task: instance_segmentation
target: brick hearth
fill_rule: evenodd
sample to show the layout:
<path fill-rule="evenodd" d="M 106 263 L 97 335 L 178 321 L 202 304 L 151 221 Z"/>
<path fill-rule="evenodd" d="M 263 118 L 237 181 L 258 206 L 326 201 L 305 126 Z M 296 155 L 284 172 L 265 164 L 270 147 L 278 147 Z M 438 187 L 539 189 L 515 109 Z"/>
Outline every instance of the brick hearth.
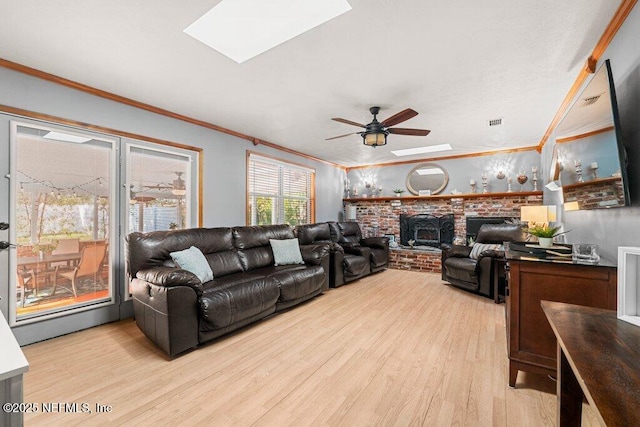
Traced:
<path fill-rule="evenodd" d="M 427 251 L 396 248 L 390 250 L 390 259 L 389 268 L 395 269 L 417 271 L 424 272 L 441 273 L 441 250 Z"/>

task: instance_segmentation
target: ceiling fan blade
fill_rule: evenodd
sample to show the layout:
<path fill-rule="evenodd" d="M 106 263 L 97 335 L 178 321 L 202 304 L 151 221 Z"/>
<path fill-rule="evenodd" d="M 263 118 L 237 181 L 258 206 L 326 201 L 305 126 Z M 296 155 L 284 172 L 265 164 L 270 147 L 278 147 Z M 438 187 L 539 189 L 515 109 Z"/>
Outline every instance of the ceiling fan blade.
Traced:
<path fill-rule="evenodd" d="M 325 139 L 326 141 L 340 138 L 352 135 L 358 134 L 358 132 L 354 132 L 356 133 L 350 133 L 346 134 Z"/>
<path fill-rule="evenodd" d="M 416 116 L 419 113 L 414 110 L 409 108 L 396 114 L 381 122 L 382 125 L 386 127 L 392 126 L 398 124 Z"/>
<path fill-rule="evenodd" d="M 401 128 L 387 128 L 388 132 L 392 134 L 407 135 L 421 136 L 425 136 L 429 134 L 430 130 L 421 129 Z"/>
<path fill-rule="evenodd" d="M 362 124 L 348 120 L 340 118 L 332 118 L 332 120 L 347 124 L 365 128 L 367 126 Z"/>

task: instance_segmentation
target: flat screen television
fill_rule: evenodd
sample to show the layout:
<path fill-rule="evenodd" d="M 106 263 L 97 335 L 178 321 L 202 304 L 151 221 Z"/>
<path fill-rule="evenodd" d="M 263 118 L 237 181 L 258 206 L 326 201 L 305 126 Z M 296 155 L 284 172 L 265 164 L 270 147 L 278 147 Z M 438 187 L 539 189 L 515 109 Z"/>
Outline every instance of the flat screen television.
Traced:
<path fill-rule="evenodd" d="M 599 68 L 572 105 L 556 129 L 555 134 L 555 146 L 551 165 L 552 179 L 560 181 L 563 193 L 566 210 L 610 208 L 630 205 L 630 199 L 626 167 L 626 154 L 621 140 L 620 123 L 614 84 L 609 59 Z"/>

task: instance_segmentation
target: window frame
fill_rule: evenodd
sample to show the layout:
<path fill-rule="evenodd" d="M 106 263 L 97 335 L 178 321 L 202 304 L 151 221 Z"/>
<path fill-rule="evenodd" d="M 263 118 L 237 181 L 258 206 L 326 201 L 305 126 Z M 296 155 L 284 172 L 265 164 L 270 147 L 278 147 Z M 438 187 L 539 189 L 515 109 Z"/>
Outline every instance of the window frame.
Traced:
<path fill-rule="evenodd" d="M 249 150 L 246 151 L 246 202 L 245 206 L 246 214 L 245 224 L 249 226 L 253 225 L 252 222 L 251 187 L 250 183 L 251 179 L 251 161 L 257 159 L 261 161 L 275 165 L 279 167 L 290 167 L 291 169 L 302 170 L 309 173 L 310 179 L 308 201 L 309 210 L 308 215 L 308 223 L 314 223 L 316 216 L 316 193 L 315 189 L 316 169 L 310 166 L 257 152 Z M 284 199 L 281 186 L 279 186 L 278 195 L 278 199 Z M 284 218 L 279 218 L 283 221 L 276 221 L 275 224 L 284 224 Z M 281 176 L 281 170 L 278 175 Z M 278 211 L 282 212 L 282 208 Z"/>

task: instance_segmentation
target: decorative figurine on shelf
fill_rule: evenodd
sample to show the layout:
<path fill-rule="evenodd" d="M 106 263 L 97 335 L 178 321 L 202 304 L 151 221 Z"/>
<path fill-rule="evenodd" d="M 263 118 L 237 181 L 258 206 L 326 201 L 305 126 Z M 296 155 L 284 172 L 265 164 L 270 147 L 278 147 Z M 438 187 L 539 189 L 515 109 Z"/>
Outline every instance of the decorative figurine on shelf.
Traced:
<path fill-rule="evenodd" d="M 592 168 L 594 178 L 592 179 L 598 179 L 598 176 L 597 172 L 598 168 L 598 163 L 596 162 L 592 162 L 590 166 L 591 170 Z"/>
<path fill-rule="evenodd" d="M 528 178 L 524 170 L 522 168 L 517 175 L 517 180 L 521 187 L 520 186 L 520 191 L 522 192 L 524 188 L 524 184 L 528 181 Z"/>
<path fill-rule="evenodd" d="M 474 194 L 476 193 L 476 181 L 474 179 L 470 179 L 470 183 L 471 193 Z"/>
<path fill-rule="evenodd" d="M 513 192 L 512 187 L 512 177 L 510 174 L 507 178 L 507 192 L 509 193 Z"/>
<path fill-rule="evenodd" d="M 488 175 L 485 171 L 482 175 L 482 181 L 483 193 L 488 193 Z"/>
<path fill-rule="evenodd" d="M 345 198 L 349 198 L 351 197 L 350 184 L 350 180 L 348 179 L 346 179 L 344 185 Z"/>
<path fill-rule="evenodd" d="M 409 239 L 407 243 L 408 243 L 411 249 L 415 248 L 414 247 L 415 241 L 414 239 Z"/>
<path fill-rule="evenodd" d="M 359 193 L 358 195 L 358 191 L 357 187 L 354 186 L 353 189 L 353 197 L 358 197 Z"/>
<path fill-rule="evenodd" d="M 532 177 L 533 187 L 533 191 L 538 191 L 538 176 L 537 178 L 538 167 L 534 165 L 533 167 L 532 165 Z"/>
<path fill-rule="evenodd" d="M 580 183 L 584 182 L 582 167 L 581 161 L 579 160 L 575 160 L 574 163 L 576 175 L 578 176 L 578 178 L 577 182 L 581 182 Z"/>

